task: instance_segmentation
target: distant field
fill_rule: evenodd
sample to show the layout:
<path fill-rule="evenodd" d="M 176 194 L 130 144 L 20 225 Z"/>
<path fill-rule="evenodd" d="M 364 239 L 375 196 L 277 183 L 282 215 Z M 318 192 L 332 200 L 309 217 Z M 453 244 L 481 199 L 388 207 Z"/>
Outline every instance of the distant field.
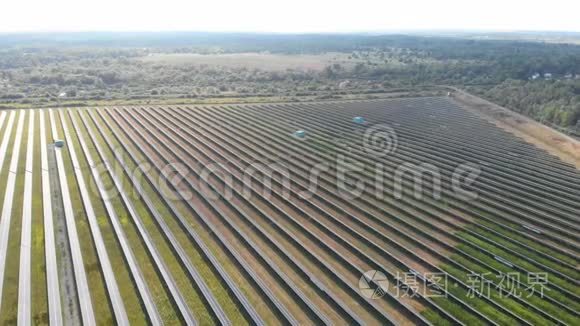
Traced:
<path fill-rule="evenodd" d="M 480 117 L 449 97 L 415 97 L 348 101 L 203 105 L 175 105 L 0 111 L 0 167 L 0 252 L 8 252 L 0 292 L 0 324 L 46 324 L 56 316 L 69 316 L 77 308 L 83 319 L 101 324 L 145 324 L 153 320 L 167 324 L 234 325 L 580 325 L 580 273 L 580 170 Z M 74 278 L 59 277 L 62 286 L 46 286 L 47 276 L 58 275 L 66 259 L 74 260 Z M 66 297 L 72 287 L 78 289 L 80 308 L 53 305 L 55 298 Z M 51 240 L 53 234 L 70 239 L 71 257 Z M 54 139 L 65 139 L 63 148 L 54 147 Z M 20 194 L 29 192 L 35 200 L 32 204 Z M 57 221 L 67 221 L 67 228 L 59 228 Z"/>
<path fill-rule="evenodd" d="M 217 54 L 213 55 L 193 54 L 152 54 L 141 59 L 146 62 L 177 64 L 213 65 L 237 68 L 242 68 L 242 67 L 276 71 L 282 71 L 287 69 L 304 70 L 312 70 L 319 71 L 323 69 L 328 65 L 337 62 L 343 64 L 349 55 L 345 54 L 333 53 L 317 55 L 289 55 L 273 54 L 251 53 L 238 53 L 236 54 Z"/>

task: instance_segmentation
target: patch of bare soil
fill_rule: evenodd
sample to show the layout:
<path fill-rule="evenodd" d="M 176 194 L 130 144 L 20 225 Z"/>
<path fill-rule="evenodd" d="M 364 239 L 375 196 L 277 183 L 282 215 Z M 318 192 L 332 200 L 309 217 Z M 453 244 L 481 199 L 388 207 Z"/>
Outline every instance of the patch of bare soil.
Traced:
<path fill-rule="evenodd" d="M 493 103 L 468 93 L 459 89 L 453 88 L 455 92 L 453 94 L 453 99 L 466 109 L 493 123 L 497 126 L 545 150 L 551 154 L 557 156 L 564 161 L 573 165 L 580 170 L 580 141 L 559 132 L 541 124 L 529 118 Z"/>

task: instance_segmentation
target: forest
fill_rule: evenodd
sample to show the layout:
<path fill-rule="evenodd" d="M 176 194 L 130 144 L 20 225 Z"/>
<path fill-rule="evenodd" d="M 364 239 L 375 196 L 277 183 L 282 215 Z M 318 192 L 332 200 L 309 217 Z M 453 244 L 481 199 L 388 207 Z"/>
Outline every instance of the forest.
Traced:
<path fill-rule="evenodd" d="M 450 85 L 469 88 L 472 92 L 543 122 L 563 127 L 575 127 L 580 117 L 580 45 L 523 40 L 485 40 L 445 36 L 347 34 L 309 35 L 185 33 L 126 33 L 10 34 L 0 35 L 0 100 L 4 105 L 23 104 L 49 106 L 73 100 L 78 104 L 88 100 L 268 96 L 284 95 L 291 98 L 306 95 L 333 97 L 346 92 L 373 93 L 403 87 L 410 88 L 429 85 Z M 264 66 L 227 66 L 205 63 L 199 64 L 194 60 L 176 63 L 169 60 L 146 60 L 159 54 L 218 56 L 248 53 L 277 55 L 281 58 L 292 56 L 320 56 L 320 70 L 305 66 L 274 70 Z"/>

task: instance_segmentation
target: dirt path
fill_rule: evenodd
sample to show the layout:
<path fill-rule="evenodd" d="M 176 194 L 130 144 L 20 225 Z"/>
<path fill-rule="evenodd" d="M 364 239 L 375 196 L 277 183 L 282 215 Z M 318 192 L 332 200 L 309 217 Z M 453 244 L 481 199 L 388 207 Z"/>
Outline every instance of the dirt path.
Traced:
<path fill-rule="evenodd" d="M 545 150 L 551 154 L 557 156 L 564 161 L 573 165 L 580 170 L 580 141 L 541 124 L 529 118 L 474 95 L 453 87 L 447 87 L 454 90 L 453 99 L 464 107 L 464 108 L 493 123 L 497 126 Z"/>

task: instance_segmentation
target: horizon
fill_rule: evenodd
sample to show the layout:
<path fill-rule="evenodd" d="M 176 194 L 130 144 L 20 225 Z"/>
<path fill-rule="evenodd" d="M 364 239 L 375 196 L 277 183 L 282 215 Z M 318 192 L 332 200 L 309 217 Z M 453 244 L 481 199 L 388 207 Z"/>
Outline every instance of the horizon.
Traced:
<path fill-rule="evenodd" d="M 246 31 L 226 30 L 220 31 L 187 29 L 165 30 L 149 30 L 145 29 L 139 30 L 76 30 L 48 30 L 14 31 L 0 31 L 0 35 L 23 35 L 46 34 L 163 34 L 180 33 L 203 34 L 231 34 L 254 35 L 374 35 L 426 35 L 426 34 L 443 36 L 446 34 L 454 33 L 465 34 L 469 33 L 480 34 L 490 33 L 507 34 L 511 33 L 522 34 L 538 34 L 542 33 L 551 34 L 580 34 L 580 30 L 544 30 L 522 29 L 412 29 L 407 29 L 362 30 L 342 31 L 307 31 L 299 32 L 265 31 Z"/>

